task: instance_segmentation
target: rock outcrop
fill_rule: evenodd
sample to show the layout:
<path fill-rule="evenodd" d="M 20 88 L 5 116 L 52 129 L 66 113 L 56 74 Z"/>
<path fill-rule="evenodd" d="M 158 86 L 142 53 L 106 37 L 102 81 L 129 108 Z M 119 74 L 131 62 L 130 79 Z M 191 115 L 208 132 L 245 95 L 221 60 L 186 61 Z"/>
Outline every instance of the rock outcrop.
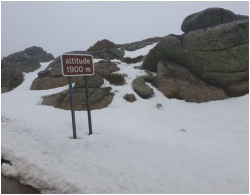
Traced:
<path fill-rule="evenodd" d="M 165 61 L 164 66 L 169 70 L 169 64 L 171 64 L 171 71 L 174 66 L 182 71 L 183 68 L 188 71 L 203 83 L 205 83 L 204 87 L 201 91 L 201 85 L 196 85 L 197 93 L 214 94 L 214 96 L 207 95 L 208 98 L 199 100 L 196 95 L 188 98 L 182 92 L 181 94 L 175 90 L 175 96 L 187 101 L 198 102 L 220 99 L 237 96 L 248 93 L 249 57 L 249 19 L 238 19 L 240 18 L 246 18 L 242 16 L 240 17 L 235 15 L 236 19 L 232 19 L 233 22 L 216 25 L 216 23 L 210 27 L 194 30 L 197 28 L 202 28 L 198 25 L 189 32 L 179 36 L 171 34 L 167 36 L 153 48 L 145 58 L 142 66 L 146 69 L 154 72 L 158 72 L 157 83 L 158 89 L 164 91 L 164 93 L 167 97 L 171 97 L 173 90 L 166 91 L 166 87 L 161 87 L 166 84 L 166 80 L 171 81 L 171 74 L 161 74 L 159 70 L 162 70 L 163 64 L 158 62 L 161 60 Z M 198 21 L 202 18 L 207 18 L 208 14 L 206 10 L 197 14 L 197 17 L 193 16 L 187 17 L 195 22 L 195 17 Z M 222 90 L 227 93 L 214 93 L 210 91 L 211 85 Z M 182 77 L 182 74 L 178 74 L 173 77 Z M 160 63 L 162 67 L 157 67 Z M 178 85 L 180 88 L 180 83 Z"/>
<path fill-rule="evenodd" d="M 106 39 L 104 39 L 100 41 L 97 41 L 94 45 L 90 47 L 87 51 L 94 51 L 106 49 L 117 48 L 116 44 L 113 42 Z"/>
<path fill-rule="evenodd" d="M 17 52 L 6 57 L 1 60 L 1 79 L 2 85 L 1 83 L 2 93 L 7 92 L 13 89 L 22 83 L 23 79 L 23 72 L 28 73 L 36 70 L 41 67 L 40 62 L 46 62 L 50 61 L 54 59 L 53 55 L 45 51 L 40 47 L 33 46 L 33 47 L 28 48 L 23 51 Z"/>
<path fill-rule="evenodd" d="M 97 74 L 88 77 L 88 82 L 90 97 L 90 105 L 91 109 L 101 109 L 106 107 L 112 102 L 114 94 L 110 92 L 112 88 L 108 87 L 101 88 L 101 86 L 104 82 L 102 78 Z M 44 96 L 43 99 L 42 105 L 54 106 L 54 107 L 67 110 L 70 110 L 70 97 L 69 90 L 65 90 L 59 93 L 47 96 Z M 86 103 L 85 82 L 83 78 L 79 76 L 79 80 L 75 83 L 75 85 L 73 88 L 73 95 L 75 107 L 75 110 L 86 110 Z"/>
<path fill-rule="evenodd" d="M 169 98 L 173 98 L 178 99 L 185 100 L 189 102 L 195 102 L 199 103 L 214 100 L 219 100 L 224 99 L 229 97 L 224 90 L 211 84 L 204 82 L 195 75 L 185 68 L 179 65 L 172 62 L 162 61 L 158 61 L 158 75 L 156 81 L 156 86 L 163 94 Z"/>
<path fill-rule="evenodd" d="M 200 12 L 192 14 L 185 18 L 182 24 L 181 29 L 183 32 L 187 33 L 191 31 L 214 26 L 218 25 L 233 22 L 241 19 L 245 19 L 249 18 L 247 16 L 237 15 L 234 13 L 232 11 L 221 8 L 209 8 Z"/>

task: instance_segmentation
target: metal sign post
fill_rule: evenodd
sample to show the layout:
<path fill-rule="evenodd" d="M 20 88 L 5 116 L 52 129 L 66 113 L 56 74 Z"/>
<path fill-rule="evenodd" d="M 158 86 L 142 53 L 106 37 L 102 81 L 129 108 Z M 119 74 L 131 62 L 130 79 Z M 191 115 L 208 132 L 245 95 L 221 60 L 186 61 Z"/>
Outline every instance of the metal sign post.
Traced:
<path fill-rule="evenodd" d="M 87 105 L 86 103 L 87 107 L 88 117 L 89 131 L 89 135 L 93 134 L 92 133 L 92 127 L 91 114 L 90 105 L 89 96 L 88 83 L 88 79 L 85 75 L 84 78 L 85 82 L 86 94 L 86 99 L 87 103 L 86 101 Z"/>
<path fill-rule="evenodd" d="M 61 56 L 62 74 L 63 76 L 67 76 L 68 78 L 70 93 L 70 98 L 71 112 L 72 118 L 73 138 L 77 140 L 76 129 L 75 117 L 73 96 L 72 83 L 71 76 L 84 76 L 85 81 L 87 108 L 88 115 L 89 131 L 89 135 L 93 134 L 92 133 L 92 126 L 90 108 L 89 94 L 88 85 L 88 81 L 87 76 L 90 76 L 94 74 L 94 66 L 93 59 L 92 55 L 82 54 L 64 54 Z"/>
<path fill-rule="evenodd" d="M 73 97 L 72 82 L 71 77 L 68 77 L 69 86 L 70 94 L 70 99 L 71 111 L 72 119 L 73 135 L 73 139 L 77 139 L 76 130 L 75 116 L 74 107 L 74 101 Z"/>

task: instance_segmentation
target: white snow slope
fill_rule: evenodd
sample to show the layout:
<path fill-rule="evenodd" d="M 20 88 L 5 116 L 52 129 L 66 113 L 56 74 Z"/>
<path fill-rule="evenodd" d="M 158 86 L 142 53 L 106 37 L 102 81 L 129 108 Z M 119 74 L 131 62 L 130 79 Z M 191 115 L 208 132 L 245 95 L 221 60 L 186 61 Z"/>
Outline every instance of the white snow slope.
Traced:
<path fill-rule="evenodd" d="M 197 193 L 248 193 L 249 175 L 248 167 L 249 163 L 248 156 L 249 98 L 248 94 L 242 97 L 204 103 L 193 103 L 167 98 L 154 87 L 154 95 L 151 99 L 145 100 L 136 95 L 137 101 L 133 103 L 126 102 L 122 97 L 127 93 L 134 93 L 131 84 L 134 77 L 147 74 L 142 70 L 134 69 L 139 63 L 130 65 L 120 62 L 120 72 L 128 74 L 125 86 L 111 86 L 106 80 L 104 86 L 110 86 L 115 94 L 113 102 L 105 109 L 91 111 L 94 135 L 88 135 L 88 123 L 86 111 L 76 111 L 77 140 L 72 139 L 71 112 L 41 105 L 42 96 L 59 92 L 69 87 L 67 86 L 49 90 L 36 91 L 30 89 L 32 81 L 37 77 L 37 73 L 45 68 L 49 63 L 42 63 L 42 67 L 36 71 L 25 75 L 25 80 L 22 84 L 12 91 L 1 95 L 2 99 L 2 158 L 11 161 L 13 166 L 2 164 L 2 174 L 20 179 L 22 183 L 32 185 L 43 193 Z M 154 46 L 139 50 L 136 55 L 145 54 Z M 133 52 L 126 52 L 126 56 L 134 56 Z M 157 104 L 161 104 L 157 109 Z"/>

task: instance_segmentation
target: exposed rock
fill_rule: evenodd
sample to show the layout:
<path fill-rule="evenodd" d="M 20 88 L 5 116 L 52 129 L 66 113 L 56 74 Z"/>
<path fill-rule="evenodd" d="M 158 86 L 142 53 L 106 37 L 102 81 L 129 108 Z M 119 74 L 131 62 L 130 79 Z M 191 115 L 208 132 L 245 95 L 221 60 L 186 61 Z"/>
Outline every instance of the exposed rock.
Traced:
<path fill-rule="evenodd" d="M 223 24 L 208 28 L 189 32 L 189 33 L 180 36 L 174 35 L 168 35 L 152 49 L 146 57 L 143 63 L 143 68 L 151 71 L 156 72 L 157 66 L 159 60 L 164 60 L 175 63 L 185 68 L 198 77 L 205 83 L 209 83 L 225 90 L 230 97 L 239 94 L 244 94 L 248 93 L 247 89 L 249 72 L 249 22 L 248 18 L 243 20 L 238 20 L 234 22 Z M 237 85 L 239 88 L 233 90 Z M 238 83 L 245 83 L 243 84 Z"/>
<path fill-rule="evenodd" d="M 122 97 L 124 98 L 124 99 L 129 102 L 133 102 L 137 100 L 134 94 L 130 93 L 132 94 L 128 94 L 128 93 Z"/>
<path fill-rule="evenodd" d="M 68 78 L 66 77 L 44 77 L 42 78 L 37 78 L 33 81 L 30 89 L 33 90 L 42 90 L 51 89 L 64 86 L 68 84 Z M 72 82 L 74 83 L 80 79 L 80 77 L 72 77 Z"/>
<path fill-rule="evenodd" d="M 236 84 L 231 85 L 224 88 L 224 89 L 230 97 L 236 97 L 244 95 L 249 93 L 249 81 L 243 81 L 241 82 L 240 82 Z"/>
<path fill-rule="evenodd" d="M 105 75 L 110 74 L 113 72 L 120 70 L 120 68 L 118 68 L 116 63 L 108 61 L 104 61 L 102 60 L 94 64 L 95 70 L 95 72 L 101 75 Z"/>
<path fill-rule="evenodd" d="M 204 82 L 185 68 L 175 63 L 168 62 L 164 61 L 159 61 L 158 66 L 158 72 L 156 84 L 159 91 L 161 91 L 166 97 L 170 98 L 174 98 L 184 100 L 188 102 L 203 102 L 215 100 L 219 100 L 228 98 L 228 96 L 223 89 L 214 86 L 210 84 Z"/>
<path fill-rule="evenodd" d="M 148 99 L 148 98 L 152 97 L 153 93 L 154 93 L 152 88 L 146 84 L 144 79 L 142 75 L 141 77 L 137 77 L 137 78 L 133 80 L 132 85 L 132 86 L 134 90 L 140 97 L 144 99 Z"/>
<path fill-rule="evenodd" d="M 90 98 L 90 107 L 92 110 L 97 109 L 101 109 L 106 107 L 112 102 L 114 94 L 110 92 L 111 88 L 109 87 L 105 87 L 107 88 L 89 88 Z M 70 97 L 69 90 L 66 90 L 59 93 L 47 96 L 44 96 L 43 99 L 42 105 L 55 106 L 53 107 L 58 108 L 66 110 L 70 110 Z M 85 88 L 74 88 L 73 91 L 75 110 L 85 110 L 87 109 L 86 104 L 86 93 Z"/>
<path fill-rule="evenodd" d="M 111 89 L 110 87 L 102 88 L 100 88 L 104 81 L 98 74 L 94 74 L 93 76 L 88 76 L 88 84 L 90 96 L 90 101 L 91 109 L 99 109 L 107 107 L 112 101 L 113 99 L 113 95 L 115 94 L 110 93 Z M 47 96 L 44 96 L 43 99 L 42 105 L 54 106 L 54 107 L 67 110 L 71 109 L 70 106 L 70 97 L 69 90 L 65 90 L 65 91 Z M 85 82 L 83 78 L 83 77 L 72 77 L 73 80 L 75 78 L 75 82 L 76 82 L 73 88 L 73 93 L 75 108 L 75 110 L 86 110 L 86 103 Z M 42 79 L 48 79 L 48 81 L 51 82 L 50 85 L 51 86 L 55 85 L 53 83 L 53 79 L 65 79 L 61 82 L 66 82 L 65 84 L 69 83 L 66 77 L 58 77 L 52 78 L 45 77 L 38 80 L 37 78 L 37 82 L 42 81 L 43 85 L 45 83 Z M 55 82 L 57 86 L 59 82 Z M 41 88 L 45 88 L 44 86 Z"/>
<path fill-rule="evenodd" d="M 23 78 L 23 73 L 20 71 L 12 68 L 6 67 L 2 67 L 1 72 L 1 93 L 3 93 L 8 92 L 12 90 L 18 86 L 22 83 L 24 79 Z"/>
<path fill-rule="evenodd" d="M 113 43 L 115 42 L 112 42 L 106 39 L 104 39 L 102 40 L 97 42 L 86 51 L 93 51 L 106 49 L 117 48 L 117 46 Z"/>
<path fill-rule="evenodd" d="M 154 77 L 149 75 L 144 75 L 140 77 L 143 78 L 144 81 L 148 83 L 153 83 L 154 81 Z"/>
<path fill-rule="evenodd" d="M 6 61 L 5 58 L 4 58 L 1 63 L 2 67 L 4 68 L 6 67 L 17 70 L 17 71 L 26 72 L 24 73 L 32 72 L 36 70 L 41 67 L 41 65 L 38 61 L 31 59 L 27 58 L 29 59 L 22 58 L 24 59 L 20 59 L 20 61 Z"/>
<path fill-rule="evenodd" d="M 28 48 L 23 51 L 17 52 L 6 57 L 1 60 L 1 71 L 2 79 L 1 77 L 2 85 L 1 83 L 2 91 L 2 92 L 6 92 L 11 90 L 18 86 L 18 85 L 22 83 L 23 79 L 23 72 L 27 73 L 30 72 L 34 71 L 41 67 L 40 62 L 46 62 L 50 61 L 54 59 L 53 55 L 48 53 L 45 51 L 40 47 L 33 46 L 33 47 Z"/>
<path fill-rule="evenodd" d="M 59 93 L 46 96 L 43 97 L 43 100 L 42 105 L 52 106 L 56 108 L 59 108 L 62 103 L 67 95 L 69 94 L 69 90 L 67 90 L 69 89 L 65 90 Z"/>
<path fill-rule="evenodd" d="M 234 14 L 233 12 L 222 8 L 209 8 L 202 11 L 187 16 L 183 22 L 181 27 L 182 31 L 186 33 L 191 31 L 214 26 L 221 24 L 223 24 L 233 22 L 240 19 L 244 19 L 248 17 L 246 16 L 242 16 Z"/>
<path fill-rule="evenodd" d="M 142 61 L 144 57 L 145 56 L 139 55 L 141 56 L 138 56 L 134 58 L 127 57 L 123 59 L 123 63 L 124 62 L 128 64 L 137 63 Z"/>
<path fill-rule="evenodd" d="M 64 75 L 62 75 L 61 62 L 61 56 L 58 56 L 54 61 L 49 64 L 43 72 L 42 74 L 40 73 L 38 73 L 38 74 L 39 79 L 42 75 L 47 75 L 51 77 L 59 77 Z"/>
<path fill-rule="evenodd" d="M 111 49 L 106 49 L 94 51 L 90 51 L 86 52 L 85 53 L 93 55 L 93 57 L 106 60 L 109 61 L 113 59 L 116 59 L 121 60 L 123 57 L 125 53 L 123 49 L 115 48 L 109 48 Z"/>
<path fill-rule="evenodd" d="M 90 98 L 90 108 L 93 109 L 101 109 L 108 106 L 112 101 L 113 100 L 113 96 L 110 92 L 111 88 L 109 87 L 105 88 L 89 88 Z M 74 96 L 75 110 L 86 110 L 86 97 L 85 88 L 74 88 Z M 68 94 L 65 98 L 61 104 L 59 108 L 63 109 L 70 110 L 70 94 Z"/>
<path fill-rule="evenodd" d="M 125 78 L 126 74 L 116 73 L 113 73 L 109 74 L 103 74 L 102 77 L 107 80 L 110 84 L 117 86 L 121 86 L 125 84 L 126 82 Z"/>
<path fill-rule="evenodd" d="M 23 72 L 31 72 L 41 67 L 39 62 L 46 62 L 50 61 L 54 59 L 53 55 L 48 53 L 45 51 L 40 47 L 33 46 L 33 47 L 28 48 L 23 51 L 17 52 L 6 57 L 1 60 L 2 64 L 4 64 L 4 66 L 7 66 L 12 67 L 18 69 Z"/>
<path fill-rule="evenodd" d="M 112 102 L 114 94 L 109 92 L 112 88 L 109 87 L 105 88 L 89 88 L 90 98 L 90 106 L 92 110 L 95 109 L 101 109 L 106 107 Z M 54 106 L 54 107 L 67 110 L 70 110 L 70 97 L 69 90 L 68 90 L 63 91 L 63 92 L 47 96 L 44 96 L 43 99 L 42 105 Z M 73 88 L 73 96 L 75 108 L 75 110 L 86 110 L 86 97 L 85 88 Z"/>
<path fill-rule="evenodd" d="M 40 62 L 48 62 L 54 60 L 54 56 L 52 54 L 48 53 L 41 48 L 42 47 L 33 46 L 31 47 L 30 47 L 24 50 L 25 55 L 30 56 Z"/>
<path fill-rule="evenodd" d="M 88 87 L 91 88 L 100 88 L 103 83 L 104 83 L 104 79 L 99 76 L 98 74 L 95 74 L 91 76 L 88 76 Z M 85 88 L 85 79 L 82 77 L 80 77 L 78 81 L 75 84 L 74 88 Z"/>

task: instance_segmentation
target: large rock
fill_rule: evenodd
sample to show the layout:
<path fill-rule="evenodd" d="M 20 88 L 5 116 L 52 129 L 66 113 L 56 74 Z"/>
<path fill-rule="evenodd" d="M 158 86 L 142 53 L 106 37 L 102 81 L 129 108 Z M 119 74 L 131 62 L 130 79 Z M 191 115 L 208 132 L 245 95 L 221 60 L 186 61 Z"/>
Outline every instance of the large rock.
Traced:
<path fill-rule="evenodd" d="M 113 94 L 111 93 L 110 92 L 111 88 L 109 87 L 105 88 L 91 88 L 89 89 L 90 97 L 90 108 L 93 109 L 101 109 L 106 107 L 112 102 L 113 98 Z M 85 110 L 87 109 L 86 102 L 86 97 L 85 88 L 74 88 L 74 96 L 75 110 Z M 68 94 L 64 99 L 59 108 L 62 109 L 70 110 L 70 94 Z"/>
<path fill-rule="evenodd" d="M 249 68 L 249 22 L 248 18 L 243 20 L 238 20 L 234 22 L 223 24 L 208 28 L 189 32 L 189 33 L 180 36 L 172 35 L 168 35 L 152 49 L 146 57 L 143 63 L 143 67 L 148 70 L 155 72 L 157 71 L 157 65 L 159 60 L 166 60 L 178 64 L 187 69 L 192 73 L 197 76 L 205 82 L 222 88 L 226 90 L 230 86 L 239 86 L 243 90 L 230 90 L 229 97 L 241 95 L 249 92 L 246 88 L 248 82 Z M 245 85 L 236 85 L 243 82 Z"/>
<path fill-rule="evenodd" d="M 95 74 L 88 77 L 88 84 L 90 95 L 90 101 L 91 109 L 101 109 L 106 107 L 112 102 L 113 98 L 113 94 L 109 92 L 111 91 L 111 87 L 101 88 L 101 87 L 104 82 L 103 78 L 99 74 Z M 62 92 L 43 97 L 42 105 L 52 106 L 56 108 L 64 109 L 68 110 L 72 108 L 70 108 L 70 97 L 69 90 L 64 90 Z M 85 81 L 82 77 L 72 77 L 72 81 L 76 83 L 73 88 L 75 110 L 86 110 L 86 106 Z M 36 90 L 51 88 L 55 88 L 55 87 L 67 85 L 68 81 L 67 77 L 44 77 L 38 78 L 33 81 L 31 89 L 36 88 Z"/>
<path fill-rule="evenodd" d="M 30 56 L 36 60 L 40 62 L 48 62 L 54 60 L 54 56 L 52 54 L 48 53 L 47 52 L 43 50 L 43 48 L 35 46 L 31 46 L 33 47 L 30 47 L 24 50 L 25 55 Z"/>
<path fill-rule="evenodd" d="M 221 8 L 210 8 L 206 9 L 197 13 L 192 14 L 185 18 L 183 22 L 181 27 L 182 31 L 186 33 L 191 31 L 214 26 L 221 24 L 233 22 L 237 20 L 242 19 L 248 18 L 248 16 L 243 16 L 237 15 L 234 13 L 232 11 Z"/>
<path fill-rule="evenodd" d="M 164 61 L 159 61 L 157 74 L 156 85 L 159 91 L 160 91 L 167 97 L 171 99 L 172 98 L 184 100 L 188 102 L 197 102 L 197 103 L 215 100 L 219 100 L 228 98 L 228 96 L 224 90 L 220 88 L 216 87 L 201 80 L 185 68 L 175 63 Z"/>
<path fill-rule="evenodd" d="M 48 62 L 53 60 L 54 58 L 52 54 L 48 53 L 45 51 L 40 47 L 33 46 L 33 47 L 28 48 L 23 51 L 17 52 L 6 57 L 1 60 L 2 64 L 2 66 L 6 66 L 14 68 L 19 70 L 23 72 L 31 72 L 41 67 L 39 62 Z"/>
<path fill-rule="evenodd" d="M 11 90 L 18 86 L 18 85 L 22 83 L 23 79 L 23 72 L 28 73 L 28 72 L 32 72 L 36 70 L 41 67 L 40 62 L 46 62 L 50 61 L 54 59 L 53 55 L 48 53 L 45 51 L 40 47 L 33 46 L 33 47 L 28 48 L 23 51 L 17 52 L 6 57 L 1 60 L 1 73 L 2 79 L 1 77 L 2 85 L 1 83 L 2 91 L 2 92 L 6 92 Z"/>
<path fill-rule="evenodd" d="M 152 88 L 146 84 L 145 80 L 143 76 L 140 76 L 133 80 L 132 85 L 132 86 L 134 90 L 141 98 L 146 99 L 147 99 L 153 96 L 154 93 Z"/>
<path fill-rule="evenodd" d="M 110 41 L 106 39 L 104 39 L 100 41 L 97 41 L 94 45 L 90 47 L 87 51 L 93 51 L 107 49 L 113 48 L 117 48 L 116 44 L 115 43 Z"/>
<path fill-rule="evenodd" d="M 107 88 L 89 88 L 90 98 L 90 105 L 91 109 L 101 109 L 106 107 L 112 102 L 114 94 L 110 92 L 111 88 L 109 87 L 105 87 Z M 70 97 L 69 90 L 66 90 L 59 93 L 50 95 L 48 96 L 44 96 L 43 99 L 42 105 L 46 105 L 51 106 L 62 109 L 69 110 L 71 109 L 70 104 Z M 85 88 L 74 87 L 73 90 L 73 96 L 75 108 L 75 110 L 85 110 L 87 109 L 86 102 L 86 97 Z"/>

